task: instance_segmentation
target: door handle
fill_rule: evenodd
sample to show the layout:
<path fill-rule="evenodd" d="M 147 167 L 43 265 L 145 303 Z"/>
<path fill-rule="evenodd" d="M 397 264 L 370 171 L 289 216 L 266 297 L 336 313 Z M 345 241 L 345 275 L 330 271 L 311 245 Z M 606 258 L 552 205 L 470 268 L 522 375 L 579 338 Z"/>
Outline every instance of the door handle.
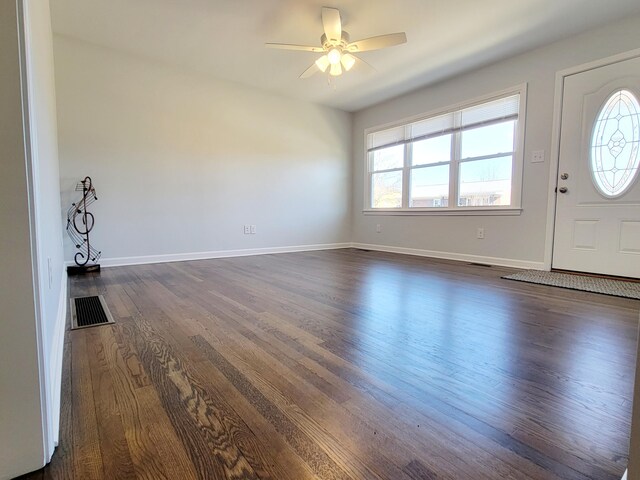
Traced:
<path fill-rule="evenodd" d="M 567 180 L 569 177 L 568 173 L 562 173 L 560 177 L 563 180 Z"/>
<path fill-rule="evenodd" d="M 564 194 L 568 192 L 568 188 L 566 187 L 560 187 L 559 190 L 559 192 Z"/>

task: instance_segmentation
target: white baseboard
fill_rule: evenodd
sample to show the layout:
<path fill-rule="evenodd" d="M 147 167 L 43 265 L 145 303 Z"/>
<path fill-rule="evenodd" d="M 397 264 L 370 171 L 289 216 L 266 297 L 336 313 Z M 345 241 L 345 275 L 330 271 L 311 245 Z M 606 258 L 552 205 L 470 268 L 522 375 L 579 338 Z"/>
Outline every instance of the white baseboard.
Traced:
<path fill-rule="evenodd" d="M 625 472 L 621 480 L 627 480 L 627 478 L 628 470 L 625 470 Z"/>
<path fill-rule="evenodd" d="M 342 243 L 319 244 L 262 248 L 225 250 L 202 252 L 141 256 L 102 258 L 100 262 L 102 267 L 110 267 L 162 263 L 209 259 L 271 254 L 350 248 L 356 248 L 400 254 L 411 255 L 477 263 L 484 263 L 492 265 L 526 269 L 545 270 L 545 262 L 537 262 L 495 257 L 484 256 L 410 248 L 384 245 L 346 242 Z M 73 262 L 67 262 L 67 265 L 73 265 Z"/>
<path fill-rule="evenodd" d="M 319 244 L 248 249 L 225 250 L 202 252 L 158 255 L 127 257 L 103 258 L 99 261 L 102 267 L 108 267 L 149 264 L 221 258 L 258 255 L 322 250 L 339 249 L 351 247 L 351 243 L 347 242 L 343 243 Z M 73 265 L 73 262 L 68 262 L 68 265 Z"/>
<path fill-rule="evenodd" d="M 61 404 L 61 391 L 64 339 L 66 328 L 66 322 L 68 301 L 67 297 L 68 293 L 67 278 L 66 269 L 63 268 L 58 309 L 54 332 L 52 348 L 49 367 L 49 377 L 50 383 L 49 396 L 50 414 L 49 416 L 50 426 L 49 430 L 51 447 L 49 451 L 53 452 L 54 447 L 58 445 L 59 439 L 60 412 Z"/>
<path fill-rule="evenodd" d="M 449 252 L 436 251 L 410 248 L 381 245 L 357 243 L 352 243 L 352 247 L 362 249 L 402 254 L 436 258 L 475 263 L 482 263 L 492 265 L 526 269 L 545 270 L 544 262 L 537 262 L 495 257 L 474 255 Z"/>

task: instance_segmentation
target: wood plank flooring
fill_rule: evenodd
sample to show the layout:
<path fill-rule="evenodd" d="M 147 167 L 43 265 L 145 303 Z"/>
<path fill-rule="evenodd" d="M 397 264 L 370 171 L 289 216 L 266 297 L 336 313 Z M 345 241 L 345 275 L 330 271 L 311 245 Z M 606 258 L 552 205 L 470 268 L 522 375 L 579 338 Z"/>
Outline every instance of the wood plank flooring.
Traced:
<path fill-rule="evenodd" d="M 393 479 L 519 479 L 620 480 L 627 464 L 639 302 L 499 279 L 508 269 L 349 249 L 103 269 L 99 275 L 71 278 L 71 296 L 103 294 L 117 324 L 66 332 L 60 445 L 50 465 L 26 478 L 59 479 Z"/>

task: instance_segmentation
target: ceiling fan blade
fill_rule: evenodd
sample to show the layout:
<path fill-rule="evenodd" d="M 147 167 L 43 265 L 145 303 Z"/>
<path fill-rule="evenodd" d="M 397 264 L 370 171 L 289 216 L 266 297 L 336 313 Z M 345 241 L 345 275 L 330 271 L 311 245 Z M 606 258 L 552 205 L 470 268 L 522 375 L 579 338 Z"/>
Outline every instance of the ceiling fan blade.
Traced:
<path fill-rule="evenodd" d="M 364 67 L 372 71 L 377 71 L 377 69 L 372 65 L 361 58 L 354 55 L 351 56 L 356 60 L 354 65 L 358 65 L 360 67 Z"/>
<path fill-rule="evenodd" d="M 301 45 L 290 44 L 274 43 L 265 43 L 265 47 L 270 48 L 302 51 L 315 52 L 319 53 L 324 52 L 324 48 L 320 47 Z"/>
<path fill-rule="evenodd" d="M 298 77 L 302 79 L 311 77 L 314 74 L 319 71 L 319 69 L 315 62 L 311 65 L 311 66 L 302 73 L 302 74 Z"/>
<path fill-rule="evenodd" d="M 396 33 L 372 37 L 350 43 L 346 48 L 351 53 L 375 50 L 406 43 L 407 40 L 405 32 L 399 32 L 401 33 Z"/>
<path fill-rule="evenodd" d="M 322 19 L 324 30 L 326 37 L 329 41 L 333 40 L 337 42 L 340 42 L 342 34 L 342 29 L 340 15 L 339 10 L 333 8 L 323 7 L 322 10 Z"/>

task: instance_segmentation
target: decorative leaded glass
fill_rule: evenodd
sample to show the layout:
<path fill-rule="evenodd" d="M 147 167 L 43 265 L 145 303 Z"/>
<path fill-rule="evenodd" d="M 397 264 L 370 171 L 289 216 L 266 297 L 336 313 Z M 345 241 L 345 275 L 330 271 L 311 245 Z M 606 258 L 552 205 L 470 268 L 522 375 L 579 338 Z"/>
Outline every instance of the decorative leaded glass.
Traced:
<path fill-rule="evenodd" d="M 630 188 L 638 175 L 640 159 L 639 153 L 640 143 L 640 106 L 634 94 L 627 90 L 623 89 L 615 92 L 610 96 L 599 112 L 594 125 L 591 141 L 591 153 L 590 164 L 594 184 L 601 194 L 610 198 L 621 196 Z"/>

